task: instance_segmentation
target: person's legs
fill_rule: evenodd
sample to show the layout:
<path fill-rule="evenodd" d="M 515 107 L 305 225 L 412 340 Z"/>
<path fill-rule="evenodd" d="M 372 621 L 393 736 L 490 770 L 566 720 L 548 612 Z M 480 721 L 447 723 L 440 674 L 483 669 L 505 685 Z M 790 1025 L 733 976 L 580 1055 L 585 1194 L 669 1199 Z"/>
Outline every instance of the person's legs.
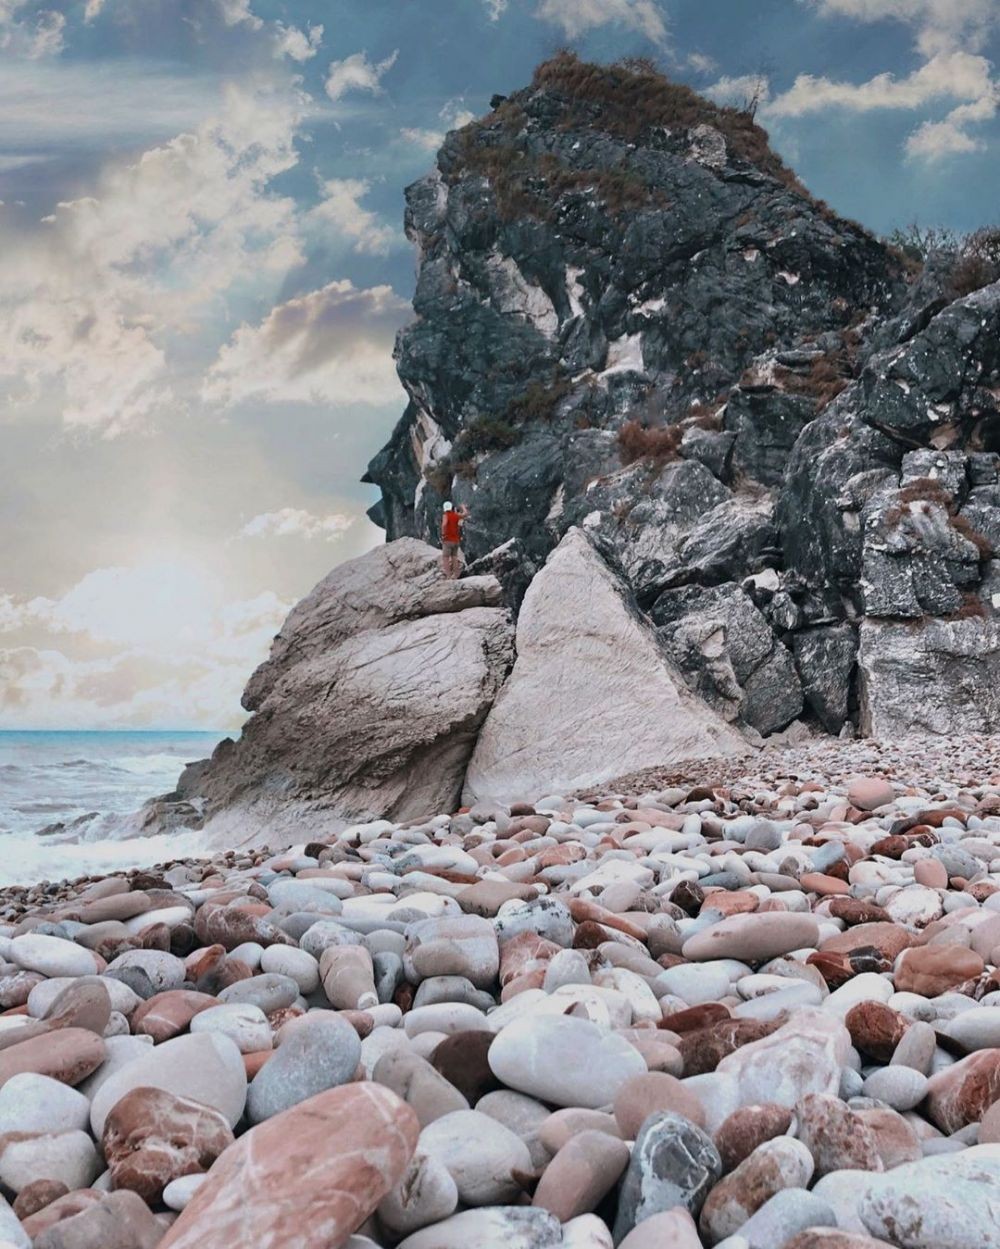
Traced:
<path fill-rule="evenodd" d="M 442 568 L 445 577 L 449 579 L 457 579 L 459 567 L 458 554 L 458 546 L 454 543 L 444 542 L 442 545 Z"/>

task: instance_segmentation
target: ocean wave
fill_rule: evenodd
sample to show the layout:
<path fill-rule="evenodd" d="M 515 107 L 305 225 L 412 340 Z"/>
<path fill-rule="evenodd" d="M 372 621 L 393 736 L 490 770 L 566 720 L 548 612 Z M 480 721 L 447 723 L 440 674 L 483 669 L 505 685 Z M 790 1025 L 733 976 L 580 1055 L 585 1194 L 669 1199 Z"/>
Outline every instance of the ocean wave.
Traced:
<path fill-rule="evenodd" d="M 187 756 L 164 753 L 134 756 L 123 756 L 114 760 L 109 766 L 137 775 L 153 775 L 161 773 L 178 774 L 188 761 Z"/>
<path fill-rule="evenodd" d="M 105 875 L 133 867 L 148 867 L 182 858 L 206 856 L 201 833 L 182 829 L 166 834 L 122 840 L 114 839 L 61 844 L 49 838 L 5 837 L 0 858 L 0 886 L 34 884 L 42 880 L 56 881 L 91 875 Z"/>

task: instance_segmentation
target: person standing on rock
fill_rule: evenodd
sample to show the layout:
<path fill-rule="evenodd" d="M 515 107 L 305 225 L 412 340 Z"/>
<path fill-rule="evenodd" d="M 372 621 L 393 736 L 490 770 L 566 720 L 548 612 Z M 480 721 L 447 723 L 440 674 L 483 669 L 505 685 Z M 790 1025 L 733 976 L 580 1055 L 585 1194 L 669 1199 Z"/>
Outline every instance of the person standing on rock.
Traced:
<path fill-rule="evenodd" d="M 464 522 L 468 516 L 468 509 L 462 504 L 457 510 L 450 501 L 444 503 L 441 527 L 442 553 L 442 568 L 445 576 L 450 579 L 456 579 L 460 571 L 460 547 Z"/>

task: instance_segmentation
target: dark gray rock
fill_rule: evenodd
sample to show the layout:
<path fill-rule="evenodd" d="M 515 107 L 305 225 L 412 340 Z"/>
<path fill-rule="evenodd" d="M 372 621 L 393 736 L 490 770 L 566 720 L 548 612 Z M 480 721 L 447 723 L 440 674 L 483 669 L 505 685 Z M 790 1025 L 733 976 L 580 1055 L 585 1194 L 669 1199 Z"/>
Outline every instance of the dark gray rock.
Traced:
<path fill-rule="evenodd" d="M 826 731 L 833 734 L 839 733 L 848 717 L 852 675 L 856 664 L 857 642 L 856 630 L 850 625 L 842 624 L 805 629 L 795 634 L 792 640 L 793 651 L 806 703 Z"/>
<path fill-rule="evenodd" d="M 733 391 L 726 406 L 724 428 L 735 435 L 731 456 L 731 471 L 769 487 L 779 486 L 783 480 L 788 457 L 804 427 L 813 419 L 816 413 L 816 401 L 808 396 L 790 394 L 774 389 L 755 391 L 737 387 Z"/>
<path fill-rule="evenodd" d="M 867 620 L 861 625 L 859 659 L 862 730 L 878 738 L 895 738 L 917 732 L 946 735 L 976 733 L 994 733 L 1000 730 L 1000 620 L 973 617 L 951 621 L 932 619 L 910 622 Z"/>
<path fill-rule="evenodd" d="M 698 692 L 728 719 L 740 718 L 763 735 L 782 729 L 800 714 L 803 705 L 801 685 L 790 652 L 776 637 L 767 620 L 740 586 L 730 583 L 715 587 L 690 586 L 663 592 L 649 611 L 678 666 Z"/>
<path fill-rule="evenodd" d="M 636 1138 L 629 1165 L 621 1185 L 613 1236 L 617 1245 L 636 1224 L 651 1216 L 679 1206 L 686 1208 L 696 1219 L 709 1192 L 721 1175 L 722 1165 L 719 1153 L 709 1136 L 682 1115 L 657 1111 L 645 1120 Z"/>

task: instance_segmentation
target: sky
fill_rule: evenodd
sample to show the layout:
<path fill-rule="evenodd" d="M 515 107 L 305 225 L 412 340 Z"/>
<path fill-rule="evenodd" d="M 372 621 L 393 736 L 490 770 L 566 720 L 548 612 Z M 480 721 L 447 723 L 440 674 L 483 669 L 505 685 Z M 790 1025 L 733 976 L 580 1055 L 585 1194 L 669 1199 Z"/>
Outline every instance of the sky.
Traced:
<path fill-rule="evenodd" d="M 760 118 L 780 153 L 818 197 L 881 234 L 914 220 L 964 231 L 992 222 L 1000 193 L 999 0 L 0 0 L 0 728 L 237 728 L 240 693 L 291 605 L 334 565 L 382 541 L 364 514 L 376 494 L 357 480 L 405 407 L 391 358 L 395 331 L 408 320 L 415 259 L 402 231 L 403 187 L 429 170 L 444 132 L 486 112 L 491 95 L 525 86 L 536 63 L 565 45 L 596 61 L 640 55 L 720 101 L 744 99 L 749 82 L 765 80 Z"/>

